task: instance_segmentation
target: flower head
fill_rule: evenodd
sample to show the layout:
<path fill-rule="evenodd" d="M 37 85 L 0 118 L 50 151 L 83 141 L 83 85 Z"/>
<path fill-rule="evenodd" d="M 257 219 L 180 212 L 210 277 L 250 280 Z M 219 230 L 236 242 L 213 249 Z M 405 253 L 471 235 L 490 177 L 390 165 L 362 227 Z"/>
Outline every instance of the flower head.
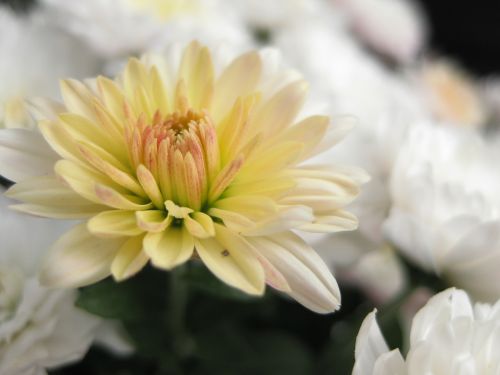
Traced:
<path fill-rule="evenodd" d="M 344 134 L 347 126 L 330 124 L 326 116 L 313 116 L 297 121 L 306 93 L 306 83 L 295 74 L 264 69 L 265 56 L 252 52 L 242 55 L 223 67 L 217 75 L 209 50 L 194 41 L 183 51 L 181 60 L 171 64 L 159 57 L 131 59 L 120 78 L 114 81 L 101 77 L 88 84 L 71 80 L 61 82 L 65 108 L 38 123 L 44 138 L 58 155 L 54 168 L 56 176 L 35 177 L 19 183 L 10 189 L 9 195 L 25 202 L 16 209 L 41 216 L 90 219 L 64 235 L 55 245 L 48 257 L 41 278 L 47 285 L 76 286 L 92 283 L 111 274 L 118 280 L 132 276 L 150 262 L 157 267 L 169 270 L 194 257 L 200 258 L 213 273 L 227 283 L 247 293 L 261 295 L 266 283 L 289 294 L 315 311 L 328 312 L 338 308 L 340 296 L 336 282 L 317 254 L 292 230 L 328 232 L 354 229 L 357 223 L 354 217 L 342 209 L 359 192 L 356 170 L 337 167 L 317 167 L 301 164 L 305 159 L 319 152 Z"/>
<path fill-rule="evenodd" d="M 437 374 L 448 375 L 462 373 L 490 375 L 497 373 L 500 366 L 499 358 L 494 349 L 500 337 L 498 328 L 500 316 L 500 303 L 494 305 L 478 304 L 473 305 L 464 291 L 451 288 L 435 295 L 427 303 L 414 317 L 411 328 L 409 351 L 405 360 L 398 349 L 389 351 L 375 318 L 376 312 L 370 313 L 364 320 L 356 341 L 354 375 L 375 374 Z"/>

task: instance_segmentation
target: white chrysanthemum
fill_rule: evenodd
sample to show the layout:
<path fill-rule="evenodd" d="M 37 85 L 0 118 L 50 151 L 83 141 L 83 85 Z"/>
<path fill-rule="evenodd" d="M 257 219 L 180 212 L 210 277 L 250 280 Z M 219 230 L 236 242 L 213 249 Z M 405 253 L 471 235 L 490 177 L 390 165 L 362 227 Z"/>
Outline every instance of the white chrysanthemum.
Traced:
<path fill-rule="evenodd" d="M 451 127 L 422 125 L 414 129 L 402 146 L 391 179 L 391 190 L 392 208 L 385 226 L 386 232 L 399 249 L 410 259 L 428 271 L 435 272 L 456 285 L 467 290 L 480 300 L 494 301 L 500 297 L 500 285 L 498 277 L 498 267 L 500 260 L 500 177 L 498 171 L 499 150 L 492 150 L 473 132 Z"/>
<path fill-rule="evenodd" d="M 154 49 L 158 49 L 173 42 L 188 42 L 193 39 L 198 39 L 210 45 L 215 45 L 222 42 L 240 46 L 250 43 L 250 38 L 243 27 L 241 27 L 228 4 L 222 0 L 92 0 L 69 2 L 65 0 L 42 0 L 41 3 L 49 16 L 62 28 L 80 38 L 101 55 L 108 58 L 114 58 L 125 57 L 130 54 L 138 54 Z"/>
<path fill-rule="evenodd" d="M 390 351 L 386 344 L 376 320 L 376 312 L 370 313 L 364 320 L 356 341 L 354 375 L 419 375 L 423 374 L 438 375 L 455 375 L 459 374 L 482 375 L 497 375 L 500 371 L 500 358 L 497 353 L 500 340 L 500 301 L 493 305 L 479 304 L 473 305 L 464 291 L 449 289 L 434 296 L 414 317 L 411 330 L 409 351 L 405 360 L 398 349 Z"/>
<path fill-rule="evenodd" d="M 62 34 L 44 23 L 37 11 L 30 18 L 17 16 L 6 7 L 0 7 L 0 37 L 0 53 L 3 57 L 0 61 L 0 127 L 27 127 L 34 126 L 34 122 L 28 112 L 24 102 L 25 97 L 38 96 L 58 97 L 57 79 L 61 77 L 70 76 L 81 78 L 89 74 L 95 74 L 100 62 L 92 55 L 83 50 L 81 44 L 73 38 Z"/>
<path fill-rule="evenodd" d="M 0 196 L 0 237 L 2 241 L 2 248 L 0 252 L 0 374 L 5 375 L 18 375 L 45 374 L 45 370 L 73 362 L 82 358 L 91 344 L 98 336 L 103 329 L 109 334 L 116 336 L 112 329 L 100 319 L 89 314 L 75 307 L 74 303 L 77 294 L 76 290 L 51 290 L 41 286 L 36 277 L 39 260 L 43 254 L 43 250 L 68 227 L 47 220 L 30 218 L 8 210 L 6 198 Z M 121 351 L 126 350 L 128 345 L 118 340 L 114 348 Z"/>
<path fill-rule="evenodd" d="M 424 46 L 427 34 L 427 25 L 422 13 L 414 1 L 408 0 L 331 0 L 338 8 L 342 12 L 346 15 L 347 21 L 355 33 L 367 44 L 377 51 L 401 63 L 408 63 L 414 61 Z"/>

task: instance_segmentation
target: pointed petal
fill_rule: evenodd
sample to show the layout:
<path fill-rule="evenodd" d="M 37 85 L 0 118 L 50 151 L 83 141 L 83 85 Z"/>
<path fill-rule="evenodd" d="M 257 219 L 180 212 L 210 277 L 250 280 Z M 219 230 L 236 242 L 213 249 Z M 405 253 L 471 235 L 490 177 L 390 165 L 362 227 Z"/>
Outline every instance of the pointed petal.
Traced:
<path fill-rule="evenodd" d="M 144 250 L 151 259 L 152 264 L 157 267 L 169 270 L 187 261 L 192 256 L 194 249 L 194 239 L 184 227 L 170 226 L 167 229 L 160 233 L 148 233 L 144 240 Z"/>
<path fill-rule="evenodd" d="M 227 109 L 231 107 L 238 97 L 250 94 L 256 87 L 260 78 L 262 70 L 262 63 L 258 52 L 250 52 L 239 57 L 232 62 L 221 74 L 215 86 L 215 94 L 211 112 L 214 116 L 214 120 L 218 122 L 226 115 Z"/>
<path fill-rule="evenodd" d="M 210 216 L 201 212 L 196 212 L 189 215 L 184 218 L 184 224 L 189 232 L 195 237 L 202 238 L 206 238 L 215 236 L 215 229 L 213 221 Z"/>
<path fill-rule="evenodd" d="M 137 222 L 138 227 L 148 232 L 154 232 L 156 233 L 164 231 L 172 222 L 172 216 L 168 216 L 163 210 L 146 210 L 142 211 L 135 211 Z"/>
<path fill-rule="evenodd" d="M 96 236 L 112 238 L 117 237 L 133 237 L 137 236 L 143 232 L 143 230 L 137 226 L 135 211 L 111 210 L 113 211 L 104 211 L 95 216 L 88 221 L 87 226 L 89 232 Z"/>
<path fill-rule="evenodd" d="M 65 104 L 69 111 L 85 117 L 90 120 L 96 120 L 91 104 L 91 101 L 93 94 L 85 84 L 79 81 L 71 79 L 61 80 L 60 85 L 61 93 Z"/>
<path fill-rule="evenodd" d="M 196 240 L 196 248 L 200 257 L 205 264 L 215 275 L 228 284 L 249 294 L 256 295 L 263 295 L 265 287 L 265 274 L 263 269 L 257 258 L 249 247 L 248 243 L 241 237 L 220 225 L 216 224 L 216 239 L 211 239 Z"/>
<path fill-rule="evenodd" d="M 87 229 L 86 222 L 76 226 L 68 232 L 63 235 L 54 245 L 49 252 L 43 264 L 39 278 L 42 285 L 49 287 L 60 287 L 71 288 L 83 286 L 94 283 L 106 277 L 110 274 L 110 267 L 113 259 L 118 250 L 123 243 L 123 239 L 105 239 L 94 237 Z"/>
<path fill-rule="evenodd" d="M 30 177 L 53 173 L 54 164 L 60 158 L 49 146 L 40 133 L 24 129 L 4 129 L 0 131 L 0 174 L 8 179 L 12 181 L 19 181 Z"/>
<path fill-rule="evenodd" d="M 14 209 L 40 216 L 59 218 L 83 218 L 103 211 L 105 206 L 95 204 L 79 195 L 54 177 L 46 176 L 41 176 L 28 179 L 14 185 L 4 194 L 8 197 L 28 203 L 28 204 L 12 206 Z"/>
<path fill-rule="evenodd" d="M 143 240 L 144 236 L 136 236 L 127 240 L 118 251 L 111 265 L 111 273 L 116 281 L 121 281 L 134 275 L 142 269 L 148 262 L 149 258 L 142 249 L 143 247 Z"/>
<path fill-rule="evenodd" d="M 283 130 L 291 125 L 301 109 L 307 94 L 307 90 L 308 86 L 306 82 L 302 80 L 298 80 L 287 85 L 272 97 L 255 115 L 255 119 L 250 126 L 255 130 L 255 134 L 262 130 L 266 135 L 271 135 Z"/>
<path fill-rule="evenodd" d="M 290 285 L 291 291 L 290 295 L 303 305 L 312 310 L 319 313 L 329 313 L 338 309 L 340 304 L 340 293 L 337 283 L 327 267 L 317 253 L 310 247 L 299 237 L 291 232 L 287 232 L 282 234 L 276 234 L 271 237 L 248 237 L 247 239 L 261 255 L 269 260 L 283 275 Z"/>
<path fill-rule="evenodd" d="M 367 315 L 362 324 L 356 340 L 355 353 L 355 363 L 353 371 L 353 375 L 372 375 L 377 359 L 383 354 L 389 352 L 387 345 L 376 321 L 376 310 Z"/>

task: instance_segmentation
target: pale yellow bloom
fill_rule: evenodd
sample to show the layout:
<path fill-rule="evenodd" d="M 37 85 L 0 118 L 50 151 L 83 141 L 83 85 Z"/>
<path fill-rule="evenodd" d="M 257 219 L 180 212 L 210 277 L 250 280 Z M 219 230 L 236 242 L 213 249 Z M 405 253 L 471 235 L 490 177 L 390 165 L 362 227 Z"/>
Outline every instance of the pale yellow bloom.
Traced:
<path fill-rule="evenodd" d="M 14 206 L 17 210 L 48 217 L 89 219 L 68 232 L 56 243 L 48 256 L 41 274 L 42 283 L 52 286 L 80 286 L 95 282 L 111 274 L 117 280 L 128 278 L 140 270 L 150 261 L 154 266 L 169 270 L 194 257 L 199 258 L 221 280 L 249 294 L 262 295 L 267 284 L 290 295 L 314 311 L 329 312 L 339 307 L 340 294 L 335 280 L 317 254 L 293 230 L 330 232 L 356 229 L 357 219 L 341 208 L 356 196 L 363 174 L 349 168 L 303 165 L 303 161 L 320 152 L 341 138 L 348 128 L 344 125 L 331 125 L 327 116 L 312 116 L 297 120 L 306 96 L 307 84 L 295 74 L 276 71 L 276 64 L 266 65 L 266 57 L 256 52 L 247 53 L 220 67 L 217 74 L 208 49 L 193 41 L 181 55 L 174 49 L 167 60 L 154 56 L 130 60 L 122 75 L 114 81 L 103 77 L 85 83 L 73 80 L 62 81 L 61 87 L 64 104 L 52 113 L 45 103 L 36 102 L 34 108 L 43 137 L 57 154 L 33 155 L 33 159 L 47 160 L 47 172 L 54 166 L 55 176 L 41 175 L 43 168 L 31 171 L 25 159 L 20 165 L 30 177 L 12 187 L 7 195 L 25 203 Z M 0 173 L 13 149 L 41 147 L 44 141 L 33 132 L 6 130 L 0 137 Z"/>

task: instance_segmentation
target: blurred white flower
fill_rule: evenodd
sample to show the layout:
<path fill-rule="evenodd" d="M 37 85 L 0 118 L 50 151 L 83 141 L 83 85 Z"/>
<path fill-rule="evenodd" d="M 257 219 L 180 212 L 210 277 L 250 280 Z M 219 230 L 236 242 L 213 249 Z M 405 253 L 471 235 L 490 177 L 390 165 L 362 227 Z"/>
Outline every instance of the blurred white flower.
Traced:
<path fill-rule="evenodd" d="M 271 33 L 281 28 L 294 23 L 299 22 L 301 18 L 309 16 L 311 14 L 317 14 L 317 12 L 322 6 L 323 0 L 275 0 L 271 1 L 253 0 L 235 0 L 230 3 L 240 18 L 241 22 L 251 29 L 263 29 Z"/>
<path fill-rule="evenodd" d="M 463 70 L 450 61 L 442 60 L 428 61 L 421 67 L 421 71 L 417 75 L 417 89 L 423 94 L 423 99 L 436 118 L 440 121 L 448 122 L 463 126 L 467 126 L 471 127 L 483 125 L 487 119 L 487 107 L 481 94 L 480 86 Z"/>
<path fill-rule="evenodd" d="M 82 358 L 93 341 L 98 338 L 113 349 L 122 353 L 130 350 L 130 346 L 117 334 L 116 327 L 75 307 L 74 303 L 77 295 L 77 290 L 50 290 L 39 285 L 36 275 L 39 261 L 45 249 L 69 226 L 55 223 L 47 220 L 27 217 L 17 214 L 6 207 L 9 202 L 0 195 L 0 236 L 2 243 L 0 254 L 0 375 L 18 375 L 45 374 L 45 370 L 76 361 Z"/>
<path fill-rule="evenodd" d="M 473 305 L 464 291 L 449 289 L 434 296 L 414 317 L 411 330 L 409 351 L 405 361 L 398 349 L 389 350 L 376 321 L 376 311 L 369 314 L 365 319 L 361 327 L 356 341 L 354 375 L 399 375 L 428 374 L 451 375 L 464 374 L 491 375 L 498 374 L 500 370 L 500 358 L 497 352 L 500 335 L 500 301 L 493 305 L 479 304 Z"/>
<path fill-rule="evenodd" d="M 408 63 L 414 61 L 426 43 L 427 29 L 426 21 L 415 1 L 405 0 L 332 0 L 339 9 L 345 13 L 348 22 L 353 30 L 362 40 L 376 51 L 389 57 L 400 63 Z"/>
<path fill-rule="evenodd" d="M 248 43 L 250 39 L 233 14 L 232 7 L 220 0 L 90 0 L 75 2 L 69 2 L 65 0 L 40 0 L 49 16 L 63 29 L 79 37 L 103 57 L 112 58 L 126 57 L 131 54 L 138 54 L 151 49 L 158 49 L 173 42 L 180 42 L 184 43 L 197 39 L 209 45 L 215 45 L 223 42 L 233 44 L 244 45 Z"/>
<path fill-rule="evenodd" d="M 391 179 L 391 193 L 392 207 L 385 225 L 386 234 L 409 259 L 428 271 L 436 273 L 458 287 L 464 288 L 480 300 L 494 301 L 500 298 L 500 286 L 498 268 L 500 261 L 500 177 L 498 170 L 499 150 L 491 149 L 474 131 L 451 127 L 423 124 L 413 129 L 402 146 Z"/>
<path fill-rule="evenodd" d="M 37 10 L 30 16 L 17 16 L 8 7 L 0 6 L 0 35 L 5 36 L 0 38 L 0 53 L 3 57 L 0 61 L 0 127 L 30 127 L 34 125 L 33 121 L 26 109 L 24 101 L 25 97 L 38 96 L 58 97 L 58 79 L 69 75 L 81 78 L 85 76 L 96 72 L 100 63 L 95 56 L 84 51 L 81 44 L 74 39 L 52 28 L 46 24 Z"/>

